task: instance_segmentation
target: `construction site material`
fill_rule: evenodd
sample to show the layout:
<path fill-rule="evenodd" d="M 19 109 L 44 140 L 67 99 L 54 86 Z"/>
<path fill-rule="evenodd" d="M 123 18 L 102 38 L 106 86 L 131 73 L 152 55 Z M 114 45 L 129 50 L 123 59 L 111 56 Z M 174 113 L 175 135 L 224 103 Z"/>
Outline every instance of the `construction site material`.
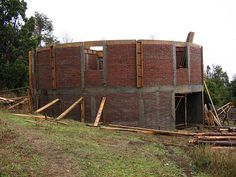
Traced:
<path fill-rule="evenodd" d="M 27 102 L 28 100 L 28 98 L 26 98 L 21 101 L 15 104 L 14 104 L 7 109 L 10 110 L 18 106 Z"/>
<path fill-rule="evenodd" d="M 0 97 L 0 102 L 5 103 L 9 103 L 14 102 L 14 100 L 9 98 L 8 100 L 8 98 Z"/>
<path fill-rule="evenodd" d="M 223 136 L 222 135 L 220 136 L 198 136 L 197 139 L 200 140 L 210 141 L 225 140 L 236 140 L 236 135 L 234 136 L 225 136 L 227 135 Z"/>
<path fill-rule="evenodd" d="M 50 107 L 56 103 L 60 101 L 60 99 L 56 98 L 58 99 L 56 99 L 45 105 L 39 109 L 35 111 L 35 113 L 39 113 Z"/>
<path fill-rule="evenodd" d="M 214 120 L 216 124 L 216 125 L 221 126 L 222 126 L 219 118 L 216 110 L 214 104 L 210 95 L 210 93 L 207 86 L 205 81 L 202 82 L 204 82 L 204 86 L 206 90 L 208 96 L 210 100 L 214 113 L 213 118 L 214 116 Z"/>
<path fill-rule="evenodd" d="M 189 32 L 187 37 L 186 42 L 194 43 L 193 42 L 193 41 L 195 33 L 193 32 Z"/>
<path fill-rule="evenodd" d="M 56 121 L 55 118 L 41 115 L 26 114 L 12 114 L 14 115 L 22 117 L 26 117 L 35 119 L 46 120 L 52 122 L 61 124 L 65 125 L 69 125 L 67 123 L 60 121 Z"/>
<path fill-rule="evenodd" d="M 143 87 L 143 48 L 142 41 L 137 41 L 136 44 L 136 82 L 137 88 L 139 88 Z"/>
<path fill-rule="evenodd" d="M 229 125 L 229 113 L 233 106 L 233 103 L 231 102 L 229 102 L 227 103 L 221 107 L 217 109 L 218 114 L 219 118 L 220 116 L 224 116 L 222 118 L 223 126 L 226 120 L 227 121 Z"/>
<path fill-rule="evenodd" d="M 55 119 L 52 117 L 48 117 L 47 115 L 47 117 L 42 115 L 38 115 L 28 114 L 12 114 L 14 115 L 22 117 L 26 117 L 40 119 Z"/>
<path fill-rule="evenodd" d="M 55 119 L 57 120 L 61 120 L 62 119 L 72 110 L 80 103 L 82 102 L 83 98 L 84 97 L 81 97 L 76 101 L 68 108 L 60 115 Z"/>
<path fill-rule="evenodd" d="M 124 131 L 139 132 L 149 134 L 157 135 L 157 134 L 161 135 L 178 136 L 195 136 L 196 134 L 197 133 L 193 133 L 177 132 L 173 131 L 159 130 L 143 128 L 138 127 L 126 126 L 110 124 L 107 126 L 101 126 L 101 129 L 114 130 Z"/>
<path fill-rule="evenodd" d="M 106 101 L 106 97 L 103 97 L 101 103 L 100 102 L 100 107 L 99 108 L 95 119 L 94 126 L 98 126 L 98 124 L 100 120 L 104 107 Z"/>
<path fill-rule="evenodd" d="M 236 146 L 236 140 L 232 140 L 231 142 L 231 140 L 225 141 L 211 141 L 197 140 L 192 140 L 188 142 L 191 144 L 201 145 L 200 144 L 206 145 L 221 146 Z"/>

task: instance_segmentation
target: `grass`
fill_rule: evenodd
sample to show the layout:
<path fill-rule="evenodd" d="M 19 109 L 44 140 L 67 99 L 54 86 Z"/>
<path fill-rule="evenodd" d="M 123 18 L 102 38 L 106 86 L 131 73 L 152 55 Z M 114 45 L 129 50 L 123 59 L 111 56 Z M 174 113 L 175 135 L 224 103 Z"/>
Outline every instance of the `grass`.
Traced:
<path fill-rule="evenodd" d="M 236 176 L 236 163 L 235 165 L 236 159 L 236 149 L 228 149 L 214 148 L 210 146 L 199 146 L 201 147 L 196 147 L 191 151 L 189 151 L 189 155 L 192 157 L 196 170 L 200 171 L 204 171 L 213 176 L 224 177 L 231 177 Z"/>
<path fill-rule="evenodd" d="M 236 176 L 231 159 L 235 162 L 235 158 L 229 156 L 223 160 L 216 157 L 217 153 L 207 153 L 211 148 L 208 149 L 200 147 L 191 147 L 187 146 L 188 139 L 164 136 L 156 136 L 124 132 L 101 130 L 97 128 L 88 127 L 81 123 L 70 120 L 64 120 L 69 126 L 51 123 L 47 121 L 34 121 L 30 119 L 19 117 L 6 112 L 0 112 L 0 143 L 0 159 L 0 176 L 83 176 L 87 177 L 100 176 L 108 177 L 125 176 L 129 177 L 132 176 L 138 177 L 165 176 L 187 176 L 184 170 L 192 168 L 193 176 L 214 176 L 215 173 L 218 176 L 228 176 L 226 175 Z M 176 146 L 166 144 L 176 144 Z M 217 172 L 213 173 L 215 169 Z"/>

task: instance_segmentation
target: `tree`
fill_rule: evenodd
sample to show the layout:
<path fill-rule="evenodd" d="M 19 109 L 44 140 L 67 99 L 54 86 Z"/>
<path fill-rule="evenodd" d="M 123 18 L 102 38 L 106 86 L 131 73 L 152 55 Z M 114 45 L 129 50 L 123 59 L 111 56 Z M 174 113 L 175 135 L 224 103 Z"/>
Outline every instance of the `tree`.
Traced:
<path fill-rule="evenodd" d="M 59 42 L 55 36 L 53 34 L 53 27 L 52 20 L 48 18 L 45 14 L 41 13 L 40 13 L 36 11 L 34 15 L 35 17 L 35 26 L 34 35 L 37 39 L 38 45 L 38 47 L 45 45 L 47 46 L 52 44 L 57 43 Z"/>
<path fill-rule="evenodd" d="M 73 38 L 66 32 L 64 32 L 65 33 L 62 33 L 61 37 L 62 39 L 62 43 L 69 43 L 73 42 Z"/>
<path fill-rule="evenodd" d="M 218 105 L 219 106 L 224 104 L 229 101 L 230 101 L 230 91 L 229 86 L 230 86 L 228 77 L 227 72 L 223 71 L 222 67 L 219 65 L 213 65 L 212 68 L 208 65 L 206 69 L 206 74 L 207 82 L 206 82 L 211 94 L 214 104 Z"/>
<path fill-rule="evenodd" d="M 28 51 L 36 47 L 37 42 L 33 35 L 34 29 L 34 25 L 35 21 L 33 17 L 29 18 L 26 17 L 25 12 L 27 8 L 27 4 L 22 0 L 0 0 L 0 61 L 0 80 L 2 83 L 2 87 L 6 87 L 11 88 L 17 87 L 26 86 L 28 82 L 28 74 L 27 70 L 28 64 Z"/>
<path fill-rule="evenodd" d="M 230 84 L 231 95 L 231 99 L 234 105 L 236 105 L 236 75 L 234 75 L 233 79 Z"/>

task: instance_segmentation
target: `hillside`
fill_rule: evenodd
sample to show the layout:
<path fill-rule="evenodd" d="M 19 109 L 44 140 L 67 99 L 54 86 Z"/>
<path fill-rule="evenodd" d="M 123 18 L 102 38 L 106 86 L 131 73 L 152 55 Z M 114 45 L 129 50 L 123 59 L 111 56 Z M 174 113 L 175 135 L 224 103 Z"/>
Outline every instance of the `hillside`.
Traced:
<path fill-rule="evenodd" d="M 188 148 L 188 138 L 181 138 L 162 136 L 147 135 L 134 133 L 102 130 L 95 128 L 89 127 L 84 124 L 70 120 L 64 120 L 69 125 L 63 125 L 43 120 L 39 121 L 15 116 L 9 113 L 0 112 L 0 176 L 93 176 L 141 176 L 209 176 L 198 171 L 184 149 Z"/>

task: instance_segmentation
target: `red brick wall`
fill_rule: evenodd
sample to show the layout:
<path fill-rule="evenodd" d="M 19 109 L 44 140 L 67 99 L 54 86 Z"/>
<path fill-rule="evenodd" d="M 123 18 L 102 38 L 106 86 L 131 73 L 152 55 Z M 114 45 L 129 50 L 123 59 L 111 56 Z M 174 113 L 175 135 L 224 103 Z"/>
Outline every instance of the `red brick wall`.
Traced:
<path fill-rule="evenodd" d="M 86 70 L 85 73 L 85 87 L 96 87 L 101 86 L 103 85 L 102 78 L 102 70 L 93 70 L 89 69 L 91 70 Z"/>
<path fill-rule="evenodd" d="M 201 63 L 201 48 L 199 47 L 190 47 L 190 51 L 191 65 L 191 83 L 194 84 L 202 84 L 202 72 L 201 68 L 203 67 Z"/>
<path fill-rule="evenodd" d="M 37 82 L 37 78 L 38 79 L 38 83 L 39 89 L 52 89 L 52 81 L 51 74 L 50 57 L 50 49 L 46 50 L 40 51 L 37 52 L 37 65 L 36 67 L 38 71 L 38 77 L 35 75 L 36 79 Z"/>
<path fill-rule="evenodd" d="M 105 104 L 106 116 L 106 120 L 109 122 L 115 122 L 113 123 L 120 122 L 122 125 L 122 123 L 127 122 L 127 125 L 135 125 L 137 126 L 139 118 L 139 108 L 138 95 L 135 93 L 129 93 L 131 94 L 125 93 L 121 93 L 123 94 L 112 94 L 105 96 L 107 97 L 106 106 Z"/>
<path fill-rule="evenodd" d="M 176 69 L 176 83 L 177 85 L 188 84 L 189 83 L 188 78 L 188 68 L 180 68 Z"/>
<path fill-rule="evenodd" d="M 79 87 L 80 85 L 80 57 L 81 59 L 80 51 L 80 47 L 69 47 L 67 48 L 56 48 L 56 74 L 57 88 L 68 88 Z"/>
<path fill-rule="evenodd" d="M 144 60 L 144 86 L 148 86 L 167 85 L 173 85 L 173 75 L 174 71 L 173 70 L 173 49 L 172 45 L 145 45 L 143 46 Z"/>
<path fill-rule="evenodd" d="M 159 92 L 157 93 L 145 93 L 141 94 L 143 95 L 142 97 L 144 101 L 144 111 L 145 123 L 145 127 L 157 129 L 169 128 L 173 128 L 174 126 L 174 121 L 172 117 L 171 118 L 172 104 L 172 93 L 170 92 Z"/>
<path fill-rule="evenodd" d="M 136 45 L 134 44 L 125 44 L 121 45 L 108 45 L 107 48 L 107 85 L 110 86 L 116 86 L 135 87 L 136 85 Z"/>

